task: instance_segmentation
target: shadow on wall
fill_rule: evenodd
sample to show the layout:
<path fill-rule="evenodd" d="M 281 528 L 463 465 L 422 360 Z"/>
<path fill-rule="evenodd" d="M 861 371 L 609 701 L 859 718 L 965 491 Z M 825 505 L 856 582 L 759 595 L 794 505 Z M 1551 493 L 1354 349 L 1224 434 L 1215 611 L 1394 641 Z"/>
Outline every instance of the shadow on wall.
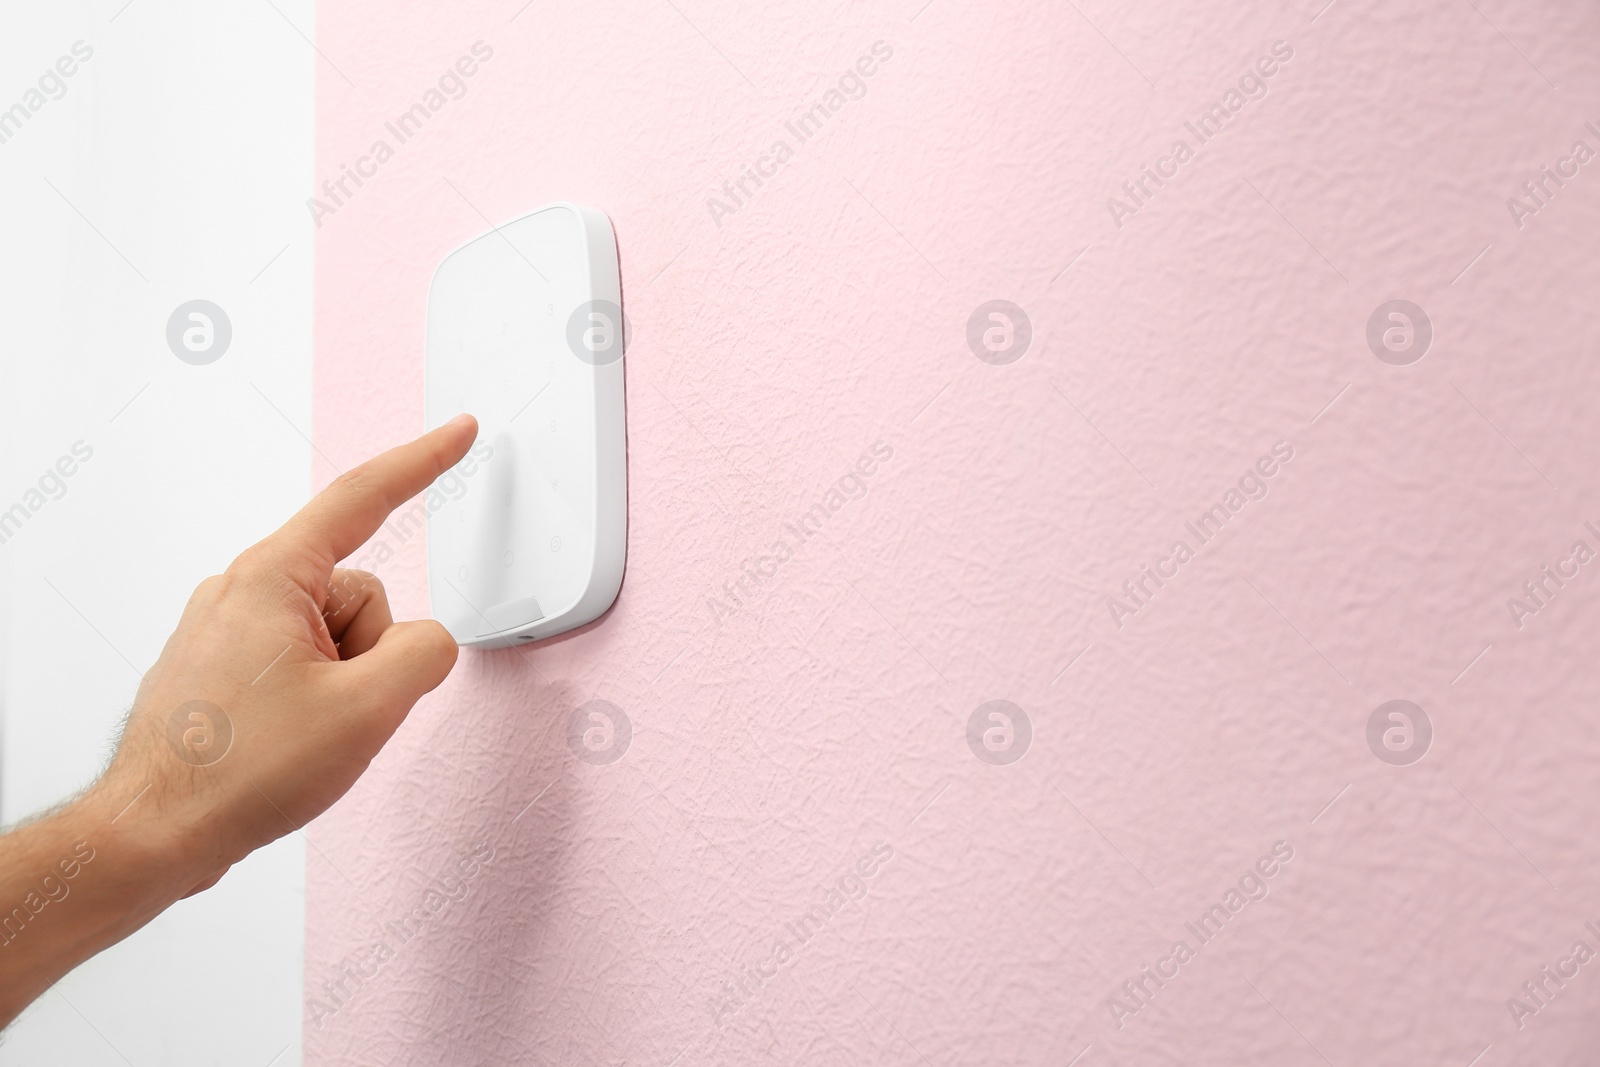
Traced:
<path fill-rule="evenodd" d="M 438 975 L 429 1006 L 414 1017 L 440 1019 L 464 1012 L 475 1018 L 508 1010 L 542 1014 L 529 997 L 537 983 L 520 962 L 543 959 L 553 932 L 548 928 L 552 900 L 560 884 L 572 884 L 566 873 L 579 835 L 571 800 L 581 794 L 572 781 L 585 767 L 575 759 L 563 737 L 578 696 L 567 681 L 542 681 L 520 648 L 483 653 L 462 652 L 467 673 L 449 706 L 452 712 L 434 724 L 421 750 L 436 752 L 468 775 L 465 792 L 482 796 L 480 804 L 451 804 L 457 824 L 456 840 L 491 856 L 462 903 L 469 903 L 438 936 L 425 939 L 414 965 L 420 975 Z M 513 1040 L 484 1025 L 466 1036 L 488 1062 L 502 1062 L 517 1046 Z M 480 747 L 490 741 L 506 746 L 489 759 Z M 430 841 L 438 828 L 427 828 Z"/>
<path fill-rule="evenodd" d="M 372 829 L 390 839 L 374 848 L 410 861 L 383 872 L 392 902 L 370 936 L 345 956 L 332 975 L 308 974 L 305 1026 L 350 1041 L 360 1026 L 354 1016 L 422 992 L 431 1003 L 409 1006 L 395 1015 L 412 1022 L 466 1011 L 475 1016 L 501 1001 L 526 1006 L 529 977 L 515 972 L 515 960 L 537 958 L 548 934 L 549 901 L 568 864 L 573 840 L 572 777 L 584 768 L 563 740 L 576 699 L 568 683 L 541 683 L 522 649 L 482 653 L 464 650 L 448 685 L 458 692 L 449 702 L 435 698 L 414 710 L 410 728 L 425 727 L 419 744 L 406 750 L 408 766 L 390 769 L 396 789 L 392 807 L 408 809 L 415 818 Z M 454 802 L 447 813 L 429 802 L 451 776 Z M 486 1041 L 482 1054 L 501 1055 L 492 1029 L 480 1028 L 467 1043 Z M 433 1037 L 422 1031 L 404 1039 L 425 1046 Z M 463 1051 L 458 1039 L 445 1046 L 453 1056 Z"/>

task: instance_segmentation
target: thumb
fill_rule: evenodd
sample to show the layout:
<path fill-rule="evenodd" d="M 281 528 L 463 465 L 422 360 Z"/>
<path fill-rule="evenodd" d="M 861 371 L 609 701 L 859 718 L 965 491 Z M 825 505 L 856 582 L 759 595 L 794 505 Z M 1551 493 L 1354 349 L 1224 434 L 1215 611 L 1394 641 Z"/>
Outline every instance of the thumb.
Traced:
<path fill-rule="evenodd" d="M 376 706 L 389 720 L 390 731 L 398 727 L 417 700 L 443 682 L 455 664 L 459 649 L 445 627 L 434 619 L 394 623 L 384 630 L 373 648 L 338 665 L 345 669 L 346 679 L 363 703 Z"/>

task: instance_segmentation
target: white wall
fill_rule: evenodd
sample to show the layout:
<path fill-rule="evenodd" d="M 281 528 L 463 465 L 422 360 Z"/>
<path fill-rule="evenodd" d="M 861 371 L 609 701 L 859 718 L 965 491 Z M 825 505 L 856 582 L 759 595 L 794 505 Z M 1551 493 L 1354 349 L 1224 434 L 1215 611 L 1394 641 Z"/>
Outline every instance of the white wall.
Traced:
<path fill-rule="evenodd" d="M 94 454 L 0 549 L 0 817 L 11 822 L 78 789 L 96 775 L 140 676 L 156 658 L 192 587 L 306 499 L 309 472 L 311 236 L 302 200 L 311 177 L 314 54 L 312 0 L 220 5 L 148 0 L 11 6 L 0 42 L 0 109 L 8 108 L 81 39 L 93 57 L 0 150 L 0 376 L 0 512 L 21 500 L 43 472 L 81 440 Z M 32 1007 L 5 1035 L 0 1064 L 288 1066 L 300 1062 L 305 846 L 294 835 L 234 868 L 216 889 L 175 907 L 139 934 L 80 968 Z M 215 301 L 232 319 L 232 347 L 211 366 L 184 364 L 166 347 L 166 321 L 176 306 L 195 297 Z"/>

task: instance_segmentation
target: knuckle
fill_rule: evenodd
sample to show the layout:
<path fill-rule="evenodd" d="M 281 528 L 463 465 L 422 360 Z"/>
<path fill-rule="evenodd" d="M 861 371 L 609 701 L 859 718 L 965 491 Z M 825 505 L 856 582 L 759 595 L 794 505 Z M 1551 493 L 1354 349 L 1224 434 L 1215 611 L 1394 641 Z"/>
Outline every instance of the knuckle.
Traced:
<path fill-rule="evenodd" d="M 263 542 L 248 548 L 237 557 L 223 575 L 224 584 L 220 587 L 223 592 L 247 592 L 252 596 L 287 599 L 301 589 L 296 580 L 298 569 L 294 559 L 267 542 Z"/>
<path fill-rule="evenodd" d="M 343 572 L 346 576 L 345 582 L 349 587 L 364 589 L 376 594 L 382 594 L 384 590 L 382 580 L 374 573 L 363 570 L 347 570 Z"/>
<path fill-rule="evenodd" d="M 246 549 L 237 556 L 228 567 L 223 577 L 233 581 L 258 579 L 279 569 L 278 554 L 264 543 L 259 543 Z"/>
<path fill-rule="evenodd" d="M 350 569 L 339 569 L 331 576 L 326 593 L 324 614 L 329 617 L 336 617 L 353 604 L 358 605 L 373 601 L 386 602 L 386 594 L 380 578 L 370 572 Z"/>
<path fill-rule="evenodd" d="M 304 589 L 291 579 L 281 575 L 264 577 L 259 587 L 265 596 L 271 597 L 283 610 L 303 614 L 308 611 L 316 615 L 315 603 L 307 595 Z"/>
<path fill-rule="evenodd" d="M 330 484 L 330 489 L 335 490 L 336 494 L 342 496 L 360 496 L 368 494 L 377 487 L 371 471 L 367 464 L 362 464 L 336 476 Z"/>
<path fill-rule="evenodd" d="M 213 611 L 226 600 L 235 580 L 234 576 L 225 573 L 207 577 L 196 585 L 185 607 L 185 613 Z"/>
<path fill-rule="evenodd" d="M 206 577 L 196 585 L 193 595 L 193 599 L 206 602 L 211 602 L 219 599 L 229 585 L 229 579 L 224 575 L 219 574 Z"/>

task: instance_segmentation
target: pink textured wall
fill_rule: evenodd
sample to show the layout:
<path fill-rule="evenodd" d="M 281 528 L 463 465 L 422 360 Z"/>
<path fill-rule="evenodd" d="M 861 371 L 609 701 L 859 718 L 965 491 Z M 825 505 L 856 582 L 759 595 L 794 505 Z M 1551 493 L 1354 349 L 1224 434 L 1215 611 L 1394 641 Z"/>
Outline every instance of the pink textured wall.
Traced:
<path fill-rule="evenodd" d="M 1600 1024 L 1600 733 L 1597 729 L 1600 503 L 1595 304 L 1600 207 L 1599 135 L 1594 8 L 1549 0 L 1128 4 L 755 4 L 716 0 L 408 6 L 325 0 L 319 11 L 318 179 L 336 179 L 384 138 L 395 150 L 318 229 L 316 433 L 320 480 L 420 427 L 422 314 L 430 270 L 463 238 L 559 197 L 603 207 L 617 226 L 633 342 L 627 356 L 632 521 L 627 578 L 616 608 L 596 626 L 543 647 L 464 656 L 348 798 L 311 828 L 306 1047 L 315 1064 L 1574 1064 L 1591 1062 Z M 579 760 L 566 741 L 572 709 L 600 697 L 630 717 L 632 745 L 610 765 Z M 966 339 L 973 310 L 996 298 L 1025 308 L 1034 335 L 1014 363 L 980 361 Z M 968 746 L 968 717 L 990 699 L 1018 704 L 1033 730 L 1021 760 L 994 766 Z M 384 130 L 479 41 L 493 52 L 405 145 Z M 1402 298 L 1426 311 L 1433 340 L 1380 361 L 1366 336 L 1375 309 Z M 427 612 L 420 537 L 379 566 L 400 616 Z M 1389 700 L 1414 701 L 1432 725 L 1408 750 L 1368 744 L 1369 719 Z M 1517 212 L 1506 203 L 1545 164 L 1571 175 Z M 804 143 L 786 126 L 818 102 L 838 106 Z M 758 164 L 772 175 L 733 201 L 722 188 Z M 1215 505 L 1228 521 L 1204 542 L 1186 526 Z M 1228 123 L 1203 142 L 1190 127 L 1215 103 Z M 789 528 L 819 503 L 828 520 L 804 539 Z M 1577 575 L 1525 597 L 1545 564 Z M 1227 919 L 1213 937 L 1192 927 L 1216 904 Z M 795 924 L 816 904 L 820 929 L 803 939 Z"/>

